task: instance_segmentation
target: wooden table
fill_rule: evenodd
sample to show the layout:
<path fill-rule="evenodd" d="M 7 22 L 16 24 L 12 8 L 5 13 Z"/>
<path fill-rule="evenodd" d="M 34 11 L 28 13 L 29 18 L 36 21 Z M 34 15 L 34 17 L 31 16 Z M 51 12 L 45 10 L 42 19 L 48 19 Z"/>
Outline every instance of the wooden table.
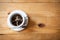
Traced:
<path fill-rule="evenodd" d="M 58 0 L 0 0 L 0 40 L 60 40 L 60 1 Z M 17 32 L 12 30 L 8 27 L 7 22 L 8 13 L 9 13 L 14 10 L 18 9 L 16 10 L 22 10 L 26 12 L 29 18 L 29 22 L 27 28 L 20 32 Z"/>

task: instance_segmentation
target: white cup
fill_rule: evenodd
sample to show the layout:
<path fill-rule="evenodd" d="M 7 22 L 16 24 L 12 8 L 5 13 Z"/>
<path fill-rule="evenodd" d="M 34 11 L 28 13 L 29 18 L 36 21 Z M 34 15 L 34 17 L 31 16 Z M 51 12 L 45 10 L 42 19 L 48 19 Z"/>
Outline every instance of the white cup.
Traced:
<path fill-rule="evenodd" d="M 20 31 L 26 28 L 24 27 L 27 26 L 28 22 L 28 18 L 25 12 L 21 10 L 15 10 L 13 11 L 9 14 L 7 19 L 7 23 L 9 27 L 10 28 L 15 31 Z M 17 14 L 21 15 L 21 16 L 23 20 L 21 24 L 17 26 L 12 25 L 11 21 L 10 21 L 13 15 L 14 15 Z"/>

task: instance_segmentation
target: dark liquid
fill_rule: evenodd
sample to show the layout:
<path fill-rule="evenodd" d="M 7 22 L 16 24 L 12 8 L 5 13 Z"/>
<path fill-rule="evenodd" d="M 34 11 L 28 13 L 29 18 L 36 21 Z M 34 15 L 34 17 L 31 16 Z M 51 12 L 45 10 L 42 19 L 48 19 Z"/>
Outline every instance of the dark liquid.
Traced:
<path fill-rule="evenodd" d="M 17 14 L 16 14 L 12 16 L 11 21 L 12 25 L 17 26 L 21 24 L 23 20 L 21 15 Z"/>

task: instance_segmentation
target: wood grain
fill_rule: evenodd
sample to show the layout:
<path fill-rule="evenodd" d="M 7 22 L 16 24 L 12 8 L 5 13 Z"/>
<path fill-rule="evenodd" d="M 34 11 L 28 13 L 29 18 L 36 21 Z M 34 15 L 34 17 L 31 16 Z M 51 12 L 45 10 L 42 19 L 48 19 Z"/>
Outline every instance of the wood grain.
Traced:
<path fill-rule="evenodd" d="M 60 40 L 60 3 L 0 3 L 0 32 L 1 36 L 0 34 L 0 40 Z M 8 13 L 14 10 L 18 9 L 16 10 L 21 10 L 25 11 L 29 18 L 29 23 L 26 29 L 20 32 L 16 32 L 12 30 L 8 27 L 7 22 Z M 46 25 L 43 27 L 39 27 L 38 24 L 39 24 L 42 23 Z M 28 1 L 31 2 L 32 2 L 32 1 Z M 5 2 L 5 1 L 4 0 L 4 2 Z M 16 0 L 16 2 L 17 2 L 17 1 Z M 24 2 L 24 1 L 23 0 L 23 2 Z M 26 0 L 26 2 L 27 2 L 27 1 Z M 34 2 L 35 1 L 33 1 L 33 2 Z M 2 35 L 3 34 L 5 35 Z"/>
<path fill-rule="evenodd" d="M 26 2 L 24 3 L 29 2 L 27 3 L 31 2 L 33 3 L 34 2 L 38 2 L 36 3 L 41 2 L 60 2 L 60 0 L 0 0 L 0 2 L 12 2 L 10 3 L 15 2 L 24 2 L 22 3 Z"/>

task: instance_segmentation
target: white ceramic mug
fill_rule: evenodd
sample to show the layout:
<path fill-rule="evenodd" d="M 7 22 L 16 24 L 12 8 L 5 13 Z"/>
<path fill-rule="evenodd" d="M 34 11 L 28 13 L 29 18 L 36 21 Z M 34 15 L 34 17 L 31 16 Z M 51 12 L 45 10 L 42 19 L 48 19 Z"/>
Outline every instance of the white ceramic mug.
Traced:
<path fill-rule="evenodd" d="M 25 27 L 26 25 L 27 27 L 28 21 L 28 17 L 24 11 L 20 10 L 15 10 L 11 12 L 8 16 L 7 23 L 9 27 L 10 28 L 15 31 L 20 31 L 24 29 Z M 21 16 L 23 20 L 21 24 L 17 26 L 12 25 L 10 19 L 11 21 L 11 17 L 14 15 L 17 14 L 21 15 Z"/>

